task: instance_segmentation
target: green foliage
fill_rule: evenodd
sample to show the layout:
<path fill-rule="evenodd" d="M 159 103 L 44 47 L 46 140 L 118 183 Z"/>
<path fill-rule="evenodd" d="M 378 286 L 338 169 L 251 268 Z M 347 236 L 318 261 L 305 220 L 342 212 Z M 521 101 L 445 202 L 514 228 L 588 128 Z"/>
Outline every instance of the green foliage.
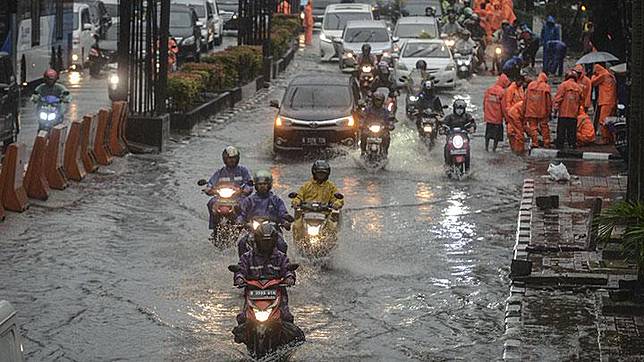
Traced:
<path fill-rule="evenodd" d="M 294 38 L 301 30 L 301 25 L 299 17 L 296 15 L 274 14 L 273 16 L 271 25 L 273 30 L 278 29 L 285 29 L 289 31 Z"/>
<path fill-rule="evenodd" d="M 198 74 L 202 77 L 204 90 L 210 92 L 215 92 L 219 91 L 223 88 L 224 72 L 223 67 L 217 64 L 201 63 L 186 63 L 181 67 L 182 72 L 185 72 Z"/>
<path fill-rule="evenodd" d="M 219 65 L 223 71 L 222 88 L 232 88 L 238 86 L 238 81 L 245 82 L 253 79 L 261 72 L 262 66 L 262 52 L 260 47 L 248 46 L 237 46 L 230 47 L 223 51 L 216 52 L 210 55 L 201 57 L 202 62 Z"/>
<path fill-rule="evenodd" d="M 299 17 L 296 15 L 275 14 L 272 21 L 271 42 L 271 54 L 274 59 L 281 58 L 287 52 L 291 45 L 293 40 L 301 31 L 301 26 Z"/>
<path fill-rule="evenodd" d="M 201 76 L 190 73 L 182 72 L 177 72 L 170 75 L 168 79 L 167 89 L 171 100 L 171 108 L 178 111 L 188 111 L 191 107 L 194 101 L 199 97 L 199 93 L 203 86 L 201 82 Z"/>
<path fill-rule="evenodd" d="M 596 219 L 593 226 L 598 233 L 599 239 L 603 241 L 609 241 L 615 227 L 623 227 L 625 228 L 621 242 L 627 255 L 635 257 L 641 273 L 644 269 L 644 204 L 639 202 L 635 203 L 623 201 L 613 205 L 607 209 Z"/>

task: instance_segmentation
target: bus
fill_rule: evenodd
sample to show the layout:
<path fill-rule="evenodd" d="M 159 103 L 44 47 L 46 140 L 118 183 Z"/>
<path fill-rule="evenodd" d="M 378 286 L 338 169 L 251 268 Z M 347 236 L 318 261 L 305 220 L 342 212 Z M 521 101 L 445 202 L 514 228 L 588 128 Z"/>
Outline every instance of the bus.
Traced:
<path fill-rule="evenodd" d="M 73 0 L 21 0 L 19 1 L 9 1 L 9 5 L 0 7 L 0 50 L 10 54 L 19 82 L 25 87 L 41 79 L 44 71 L 51 66 L 59 70 L 65 69 L 70 65 L 72 52 L 73 18 Z"/>

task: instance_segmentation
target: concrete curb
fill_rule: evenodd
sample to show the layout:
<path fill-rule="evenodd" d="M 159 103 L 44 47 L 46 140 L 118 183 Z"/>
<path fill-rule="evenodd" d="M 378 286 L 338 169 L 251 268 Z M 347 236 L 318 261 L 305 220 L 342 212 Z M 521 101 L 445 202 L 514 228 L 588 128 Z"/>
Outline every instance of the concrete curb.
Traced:
<path fill-rule="evenodd" d="M 606 153 L 596 152 L 584 152 L 576 150 L 560 150 L 554 149 L 534 148 L 529 151 L 529 157 L 554 159 L 557 158 L 569 158 L 591 160 L 620 160 L 622 159 L 621 155 L 617 154 Z"/>

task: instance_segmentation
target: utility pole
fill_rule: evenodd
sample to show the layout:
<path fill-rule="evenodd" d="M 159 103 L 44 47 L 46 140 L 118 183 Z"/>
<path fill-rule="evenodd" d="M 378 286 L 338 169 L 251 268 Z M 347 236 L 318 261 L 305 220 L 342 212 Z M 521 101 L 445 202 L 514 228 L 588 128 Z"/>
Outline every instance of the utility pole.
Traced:
<path fill-rule="evenodd" d="M 628 138 L 629 151 L 628 168 L 628 187 L 627 196 L 630 201 L 644 201 L 644 96 L 644 33 L 643 21 L 644 13 L 644 3 L 640 0 L 631 1 L 632 11 L 632 34 L 630 71 L 632 79 L 630 94 L 631 97 L 629 109 L 628 128 L 629 133 Z"/>

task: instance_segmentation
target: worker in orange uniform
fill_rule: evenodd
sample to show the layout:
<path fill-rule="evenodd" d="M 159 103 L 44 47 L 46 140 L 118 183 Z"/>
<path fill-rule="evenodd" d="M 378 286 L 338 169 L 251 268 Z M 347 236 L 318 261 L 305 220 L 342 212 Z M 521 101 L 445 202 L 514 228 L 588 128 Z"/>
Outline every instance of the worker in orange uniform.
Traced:
<path fill-rule="evenodd" d="M 557 131 L 557 136 L 556 143 L 558 149 L 563 149 L 566 141 L 571 149 L 576 149 L 577 145 L 576 134 L 577 136 L 577 118 L 579 114 L 579 108 L 583 106 L 583 91 L 581 87 L 577 82 L 577 73 L 573 71 L 569 71 L 565 77 L 565 81 L 559 85 L 557 92 L 554 98 L 553 107 L 558 114 Z"/>
<path fill-rule="evenodd" d="M 515 104 L 507 110 L 506 120 L 508 137 L 511 148 L 514 153 L 520 155 L 524 154 L 525 150 L 525 127 L 524 129 L 525 121 L 523 115 L 523 109 L 524 101 L 522 100 Z"/>
<path fill-rule="evenodd" d="M 289 0 L 281 0 L 278 4 L 277 11 L 278 13 L 287 14 L 291 14 L 291 6 L 289 2 Z"/>
<path fill-rule="evenodd" d="M 510 82 L 508 78 L 504 73 L 497 80 L 495 84 L 486 90 L 483 101 L 484 122 L 486 123 L 485 142 L 485 147 L 486 151 L 489 151 L 489 141 L 493 139 L 493 151 L 495 153 L 499 142 L 503 140 L 503 122 L 504 114 L 502 104 L 504 93 Z"/>
<path fill-rule="evenodd" d="M 539 147 L 538 135 L 540 131 L 543 140 L 544 148 L 551 148 L 550 130 L 548 123 L 552 108 L 551 89 L 547 82 L 548 80 L 547 75 L 541 72 L 536 80 L 531 82 L 526 89 L 523 115 L 528 126 L 532 143 L 532 147 Z"/>
<path fill-rule="evenodd" d="M 613 142 L 613 138 L 605 123 L 606 118 L 613 115 L 617 104 L 617 96 L 616 79 L 608 70 L 599 64 L 595 64 L 594 69 L 594 73 L 591 79 L 592 86 L 598 88 L 598 97 L 597 104 L 598 108 L 595 113 L 599 115 L 598 119 L 600 127 L 600 144 L 608 144 Z"/>
<path fill-rule="evenodd" d="M 584 102 L 584 108 L 586 113 L 591 106 L 592 102 L 591 98 L 592 88 L 591 79 L 586 76 L 584 66 L 578 63 L 573 69 L 577 74 L 577 83 L 582 87 Z"/>
<path fill-rule="evenodd" d="M 525 96 L 524 87 L 524 77 L 519 77 L 518 81 L 512 82 L 507 88 L 503 100 L 502 104 L 505 115 L 509 109 L 514 105 L 519 102 L 524 100 Z"/>
<path fill-rule="evenodd" d="M 577 119 L 577 145 L 580 146 L 591 144 L 595 142 L 595 129 L 592 121 L 589 116 L 585 111 L 583 107 L 580 107 L 579 112 Z"/>
<path fill-rule="evenodd" d="M 313 16 L 313 12 L 312 1 L 308 0 L 306 5 L 304 9 L 304 14 L 305 14 L 304 18 L 305 36 L 305 45 L 312 45 L 313 31 L 314 21 Z"/>
<path fill-rule="evenodd" d="M 505 20 L 510 21 L 508 22 L 513 26 L 517 18 L 513 10 L 513 1 L 511 0 L 502 0 L 502 4 L 503 16 Z"/>

